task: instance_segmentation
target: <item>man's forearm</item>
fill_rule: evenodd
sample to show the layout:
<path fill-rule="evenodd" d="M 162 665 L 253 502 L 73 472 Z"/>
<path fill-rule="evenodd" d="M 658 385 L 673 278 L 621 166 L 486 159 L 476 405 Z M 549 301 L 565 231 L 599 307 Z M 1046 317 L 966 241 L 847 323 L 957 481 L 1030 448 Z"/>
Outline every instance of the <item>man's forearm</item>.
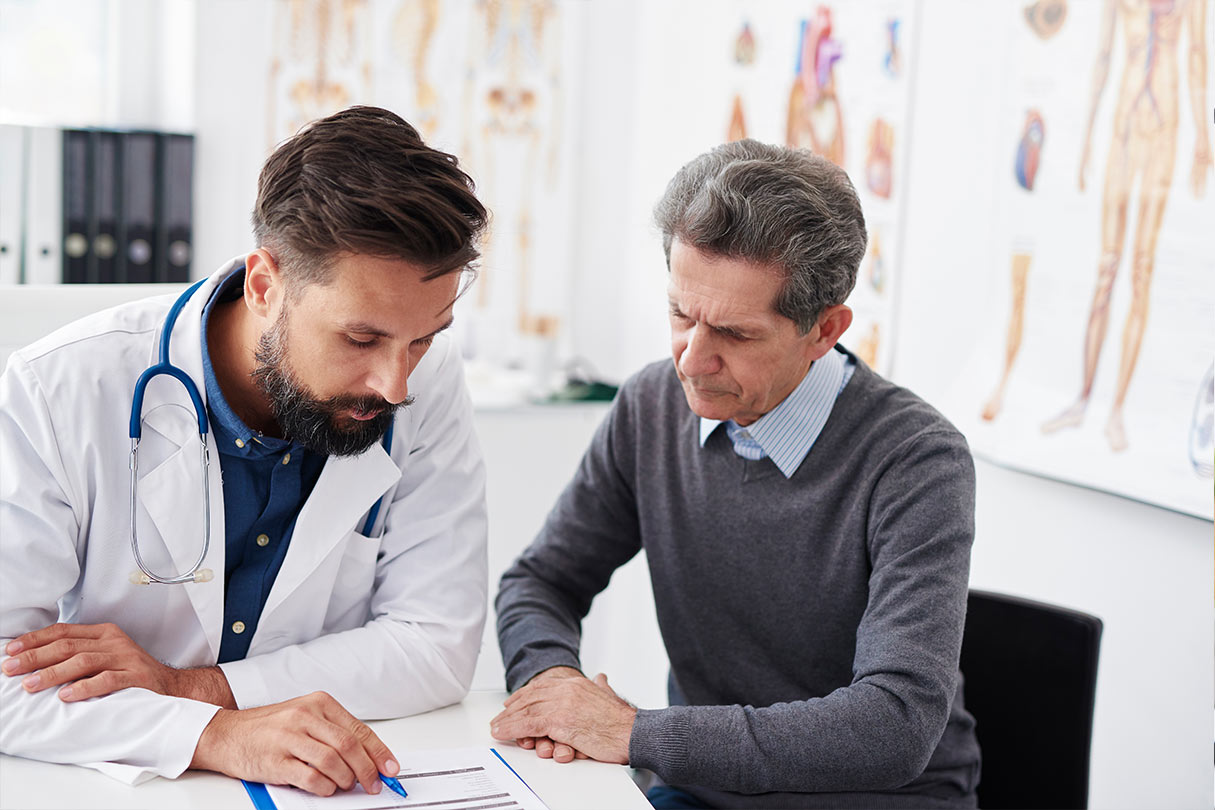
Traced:
<path fill-rule="evenodd" d="M 233 694 L 222 670 L 217 666 L 199 668 L 175 670 L 172 679 L 170 695 L 191 699 L 234 710 L 238 708 Z"/>

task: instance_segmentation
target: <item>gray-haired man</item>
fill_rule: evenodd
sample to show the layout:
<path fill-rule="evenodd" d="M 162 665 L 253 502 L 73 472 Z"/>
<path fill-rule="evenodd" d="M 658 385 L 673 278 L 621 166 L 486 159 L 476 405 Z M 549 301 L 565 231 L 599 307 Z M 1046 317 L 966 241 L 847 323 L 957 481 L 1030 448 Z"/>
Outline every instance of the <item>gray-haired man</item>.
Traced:
<path fill-rule="evenodd" d="M 646 367 L 626 383 L 539 536 L 503 577 L 497 603 L 499 637 L 511 695 L 491 732 L 563 761 L 583 756 L 650 769 L 665 783 L 650 793 L 657 807 L 973 807 L 980 763 L 972 717 L 964 710 L 958 668 L 973 530 L 974 471 L 965 440 L 943 417 L 916 396 L 888 382 L 836 343 L 853 318 L 846 301 L 867 243 L 863 216 L 854 190 L 843 170 L 808 152 L 744 141 L 718 147 L 679 170 L 655 211 L 668 259 L 673 365 L 664 361 Z M 579 623 L 615 569 L 645 548 L 660 625 L 671 663 L 670 708 L 639 711 L 614 695 L 602 675 L 591 681 L 579 672 Z"/>

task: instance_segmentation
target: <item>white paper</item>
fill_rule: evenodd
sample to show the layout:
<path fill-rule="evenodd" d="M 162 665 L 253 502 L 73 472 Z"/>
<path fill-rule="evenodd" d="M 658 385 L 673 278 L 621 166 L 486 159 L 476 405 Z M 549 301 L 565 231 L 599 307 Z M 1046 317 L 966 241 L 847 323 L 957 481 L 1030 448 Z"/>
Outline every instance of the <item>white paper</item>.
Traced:
<path fill-rule="evenodd" d="M 404 799 L 385 786 L 378 795 L 367 794 L 358 784 L 350 791 L 341 791 L 329 797 L 320 797 L 296 788 L 267 785 L 267 789 L 278 810 L 376 810 L 380 808 L 439 808 L 443 810 L 548 810 L 535 793 L 490 748 L 462 748 L 410 753 L 402 756 L 401 771 L 397 777 L 409 796 Z"/>

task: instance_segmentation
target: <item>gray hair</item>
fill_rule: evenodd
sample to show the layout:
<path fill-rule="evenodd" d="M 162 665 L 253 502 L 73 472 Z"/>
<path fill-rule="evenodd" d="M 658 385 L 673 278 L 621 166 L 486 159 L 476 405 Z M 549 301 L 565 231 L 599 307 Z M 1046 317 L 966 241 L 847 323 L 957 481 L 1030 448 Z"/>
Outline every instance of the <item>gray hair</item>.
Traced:
<path fill-rule="evenodd" d="M 825 308 L 843 303 L 852 291 L 867 242 L 863 212 L 851 181 L 841 168 L 808 150 L 766 144 L 747 139 L 721 145 L 691 161 L 678 171 L 655 208 L 655 220 L 663 235 L 663 246 L 669 268 L 671 246 L 674 239 L 707 254 L 778 267 L 787 276 L 775 307 L 777 313 L 794 321 L 802 335 L 810 331 Z"/>

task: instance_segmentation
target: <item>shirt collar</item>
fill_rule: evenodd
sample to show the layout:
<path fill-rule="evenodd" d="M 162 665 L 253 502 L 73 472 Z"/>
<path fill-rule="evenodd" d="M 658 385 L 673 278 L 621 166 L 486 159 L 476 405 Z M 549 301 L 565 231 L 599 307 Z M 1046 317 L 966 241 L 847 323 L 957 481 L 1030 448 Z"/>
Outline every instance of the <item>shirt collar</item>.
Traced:
<path fill-rule="evenodd" d="M 778 405 L 745 429 L 752 439 L 758 443 L 786 477 L 792 477 L 810 450 L 826 423 L 842 385 L 846 368 L 846 358 L 844 354 L 833 349 L 812 364 L 806 375 L 794 390 Z M 722 421 L 700 418 L 700 443 L 701 447 Z"/>
<path fill-rule="evenodd" d="M 202 360 L 209 418 L 220 452 L 250 458 L 281 455 L 285 450 L 293 447 L 293 443 L 286 440 L 267 436 L 254 431 L 245 424 L 227 402 L 218 383 L 210 355 L 207 334 L 209 319 L 216 304 L 239 297 L 243 288 L 244 267 L 240 267 L 219 283 L 204 308 L 202 318 Z"/>

